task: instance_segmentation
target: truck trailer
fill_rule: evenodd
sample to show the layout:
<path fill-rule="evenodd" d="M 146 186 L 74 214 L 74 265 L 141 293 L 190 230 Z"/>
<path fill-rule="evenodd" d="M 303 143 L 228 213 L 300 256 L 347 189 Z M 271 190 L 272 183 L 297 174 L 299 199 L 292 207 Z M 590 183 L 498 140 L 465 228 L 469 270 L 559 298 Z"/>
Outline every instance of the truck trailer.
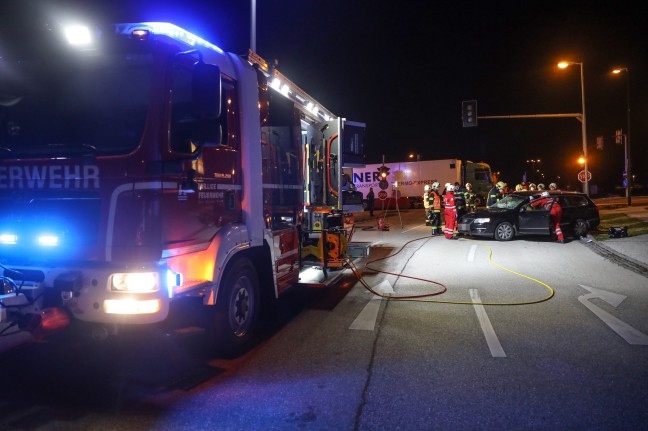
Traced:
<path fill-rule="evenodd" d="M 364 125 L 336 116 L 256 54 L 235 55 L 171 23 L 141 22 L 94 27 L 49 25 L 44 38 L 37 39 L 36 31 L 3 44 L 0 60 L 0 323 L 44 334 L 72 327 L 101 340 L 130 329 L 174 323 L 179 327 L 203 328 L 217 350 L 236 355 L 250 346 L 262 309 L 304 280 L 304 270 L 342 268 L 353 229 L 351 213 L 361 208 L 362 196 L 356 191 L 342 190 L 342 170 L 362 166 Z"/>
<path fill-rule="evenodd" d="M 491 170 L 489 164 L 482 162 L 473 162 L 469 160 L 453 159 L 444 159 L 440 160 L 429 160 L 398 162 L 379 164 L 368 164 L 363 167 L 353 169 L 352 179 L 358 191 L 366 194 L 371 186 L 379 202 L 383 201 L 384 206 L 393 207 L 397 201 L 400 207 L 416 208 L 422 206 L 422 200 L 424 186 L 439 181 L 441 191 L 445 184 L 458 182 L 462 185 L 471 182 L 475 195 L 475 201 L 477 205 L 484 205 L 489 191 L 493 186 Z M 388 174 L 382 181 L 381 174 L 384 170 Z M 382 204 L 378 203 L 377 208 Z"/>

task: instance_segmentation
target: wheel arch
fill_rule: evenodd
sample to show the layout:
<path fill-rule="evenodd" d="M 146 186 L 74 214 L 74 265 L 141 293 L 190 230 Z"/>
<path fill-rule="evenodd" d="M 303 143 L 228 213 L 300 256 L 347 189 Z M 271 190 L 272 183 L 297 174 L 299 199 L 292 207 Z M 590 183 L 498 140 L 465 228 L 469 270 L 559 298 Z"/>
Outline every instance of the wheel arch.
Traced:
<path fill-rule="evenodd" d="M 272 271 L 270 250 L 268 244 L 264 241 L 263 246 L 240 248 L 229 254 L 220 268 L 215 268 L 215 279 L 209 294 L 205 295 L 203 303 L 206 305 L 214 305 L 218 303 L 221 291 L 220 287 L 228 272 L 238 260 L 245 258 L 250 261 L 256 271 L 259 282 L 259 287 L 261 298 L 261 306 L 274 296 L 275 292 L 274 277 Z"/>

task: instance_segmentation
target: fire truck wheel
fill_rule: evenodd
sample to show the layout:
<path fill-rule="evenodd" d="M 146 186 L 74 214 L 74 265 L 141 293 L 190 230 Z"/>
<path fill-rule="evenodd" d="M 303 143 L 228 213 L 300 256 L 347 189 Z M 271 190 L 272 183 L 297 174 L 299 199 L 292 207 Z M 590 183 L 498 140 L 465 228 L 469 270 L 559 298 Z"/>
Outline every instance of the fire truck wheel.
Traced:
<path fill-rule="evenodd" d="M 248 258 L 240 258 L 231 264 L 222 281 L 215 312 L 211 330 L 216 351 L 234 357 L 244 353 L 253 343 L 254 332 L 260 309 L 259 281 L 255 267 Z"/>

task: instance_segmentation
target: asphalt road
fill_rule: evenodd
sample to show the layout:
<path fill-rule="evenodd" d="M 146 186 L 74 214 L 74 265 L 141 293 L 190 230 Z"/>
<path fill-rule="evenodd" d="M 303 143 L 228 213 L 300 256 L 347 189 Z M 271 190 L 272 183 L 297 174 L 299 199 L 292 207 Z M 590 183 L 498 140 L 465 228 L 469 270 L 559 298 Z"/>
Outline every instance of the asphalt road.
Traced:
<path fill-rule="evenodd" d="M 388 217 L 389 231 L 376 231 L 373 220 L 360 222 L 353 240 L 373 243 L 370 260 L 390 256 L 370 266 L 392 274 L 370 270 L 358 261 L 364 283 L 376 291 L 396 297 L 447 292 L 413 301 L 388 300 L 375 295 L 343 273 L 344 282 L 325 290 L 301 289 L 281 303 L 279 319 L 270 323 L 259 346 L 234 361 L 211 357 L 200 349 L 197 338 L 176 340 L 161 336 L 136 337 L 116 345 L 94 347 L 28 343 L 0 356 L 0 430 L 408 430 L 541 429 L 644 429 L 648 420 L 648 298 L 646 278 L 601 257 L 579 240 L 561 245 L 544 239 L 525 239 L 504 243 L 484 239 L 451 241 L 440 237 L 428 238 L 429 229 L 422 224 L 422 209 Z"/>

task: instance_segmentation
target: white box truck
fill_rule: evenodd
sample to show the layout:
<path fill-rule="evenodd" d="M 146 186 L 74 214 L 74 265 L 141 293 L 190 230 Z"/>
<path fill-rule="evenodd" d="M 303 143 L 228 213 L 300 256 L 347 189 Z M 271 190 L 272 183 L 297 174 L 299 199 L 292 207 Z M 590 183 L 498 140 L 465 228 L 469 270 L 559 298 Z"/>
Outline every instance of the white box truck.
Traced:
<path fill-rule="evenodd" d="M 397 201 L 400 208 L 411 208 L 422 207 L 422 197 L 425 185 L 438 181 L 442 191 L 445 184 L 458 182 L 464 185 L 468 182 L 472 184 L 477 206 L 484 205 L 489 191 L 493 185 L 491 169 L 488 163 L 457 159 L 443 159 L 439 160 L 427 160 L 385 163 L 384 166 L 388 168 L 388 174 L 385 180 L 381 181 L 380 173 L 383 164 L 369 164 L 361 168 L 354 168 L 352 179 L 357 190 L 363 193 L 364 197 L 372 186 L 376 199 L 376 208 L 393 207 Z"/>

